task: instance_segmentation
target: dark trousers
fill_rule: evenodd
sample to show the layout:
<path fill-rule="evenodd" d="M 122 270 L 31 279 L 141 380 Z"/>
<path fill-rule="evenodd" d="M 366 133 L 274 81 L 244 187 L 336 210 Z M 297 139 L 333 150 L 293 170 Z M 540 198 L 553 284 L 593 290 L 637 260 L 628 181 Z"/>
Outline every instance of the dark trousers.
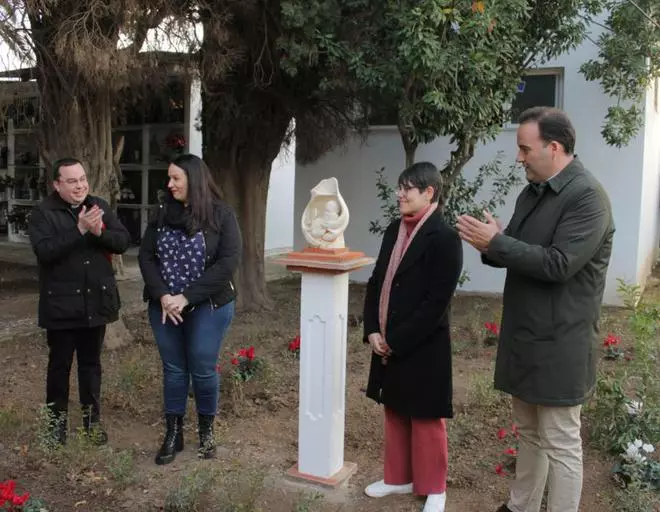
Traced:
<path fill-rule="evenodd" d="M 76 353 L 80 402 L 83 408 L 85 419 L 92 422 L 98 422 L 100 417 L 100 397 L 102 372 L 100 358 L 105 332 L 105 325 L 100 327 L 63 330 L 47 330 L 47 341 L 50 350 L 47 373 L 47 381 L 46 402 L 51 411 L 57 416 L 67 413 L 69 398 L 69 381 L 74 352 Z"/>

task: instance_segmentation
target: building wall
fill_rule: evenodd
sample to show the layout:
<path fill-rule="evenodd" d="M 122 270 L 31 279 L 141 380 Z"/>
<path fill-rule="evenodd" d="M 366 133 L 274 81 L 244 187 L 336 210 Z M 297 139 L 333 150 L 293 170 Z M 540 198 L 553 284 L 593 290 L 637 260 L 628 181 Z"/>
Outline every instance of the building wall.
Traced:
<path fill-rule="evenodd" d="M 648 277 L 657 259 L 660 233 L 660 80 L 655 82 L 647 93 L 645 109 L 645 120 L 643 166 L 643 172 L 640 203 L 639 246 L 637 256 L 637 282 L 643 282 Z"/>
<path fill-rule="evenodd" d="M 587 82 L 579 72 L 579 65 L 598 53 L 594 43 L 587 41 L 575 51 L 543 66 L 563 69 L 563 92 L 560 105 L 572 119 L 577 133 L 577 153 L 587 168 L 593 172 L 610 194 L 617 228 L 605 295 L 605 303 L 619 304 L 616 277 L 634 281 L 640 277 L 639 264 L 641 251 L 640 228 L 644 134 L 637 137 L 626 147 L 619 149 L 607 146 L 600 135 L 600 130 L 611 99 L 604 95 L 598 83 Z M 376 256 L 380 245 L 379 237 L 368 233 L 369 221 L 380 217 L 379 202 L 376 196 L 376 170 L 385 166 L 389 182 L 394 184 L 404 165 L 404 153 L 396 128 L 383 127 L 372 130 L 365 143 L 355 140 L 323 157 L 312 165 L 298 166 L 296 175 L 295 218 L 299 218 L 309 198 L 309 190 L 323 178 L 334 176 L 339 180 L 340 189 L 350 209 L 351 221 L 345 235 L 347 246 L 367 252 L 369 256 Z M 469 272 L 471 280 L 464 286 L 463 290 L 485 293 L 501 293 L 506 271 L 492 269 L 482 265 L 475 250 L 465 245 L 465 269 Z M 479 146 L 465 170 L 466 176 L 473 176 L 480 165 L 493 159 L 500 150 L 505 154 L 504 163 L 513 163 L 516 156 L 516 134 L 514 129 L 505 129 L 492 143 Z M 416 161 L 429 160 L 441 167 L 448 158 L 451 147 L 447 139 L 439 138 L 430 144 L 420 147 L 416 156 Z M 512 191 L 505 206 L 495 213 L 507 223 L 511 215 L 519 189 Z M 368 268 L 351 275 L 356 281 L 366 281 L 372 269 Z M 295 248 L 301 248 L 304 244 L 300 230 L 295 229 Z M 644 228 L 645 232 L 652 229 L 651 225 Z M 649 171 L 649 182 L 654 178 Z"/>
<path fill-rule="evenodd" d="M 294 234 L 294 198 L 295 176 L 295 141 L 287 147 L 283 147 L 272 166 L 268 195 L 265 242 L 265 253 L 269 255 L 285 252 L 292 249 Z"/>

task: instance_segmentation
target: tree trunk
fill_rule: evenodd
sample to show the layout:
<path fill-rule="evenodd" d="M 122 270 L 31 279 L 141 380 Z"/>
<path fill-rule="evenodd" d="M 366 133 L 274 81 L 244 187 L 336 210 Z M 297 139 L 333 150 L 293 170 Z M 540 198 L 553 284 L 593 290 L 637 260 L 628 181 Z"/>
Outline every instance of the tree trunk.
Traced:
<path fill-rule="evenodd" d="M 235 209 L 242 235 L 242 257 L 239 269 L 236 275 L 236 282 L 239 293 L 237 305 L 241 310 L 256 311 L 264 309 L 272 309 L 273 305 L 268 293 L 266 283 L 265 260 L 265 240 L 267 200 L 270 174 L 270 165 L 265 167 L 256 163 L 244 168 L 233 167 L 229 168 L 223 168 L 221 172 L 214 173 L 221 188 L 226 195 L 226 199 Z"/>
<path fill-rule="evenodd" d="M 416 148 L 405 148 L 405 167 L 407 168 L 413 165 L 415 161 L 415 158 Z"/>
<path fill-rule="evenodd" d="M 267 16 L 261 3 L 241 3 L 239 8 L 232 10 L 232 23 L 225 25 L 222 18 L 209 16 L 205 23 L 201 59 L 203 146 L 204 159 L 212 171 L 225 199 L 235 210 L 241 230 L 243 245 L 242 257 L 237 274 L 238 295 L 237 308 L 255 311 L 274 307 L 266 287 L 265 260 L 265 235 L 267 198 L 272 163 L 277 156 L 287 135 L 293 113 L 283 99 L 282 91 L 286 89 L 277 61 L 269 57 L 277 54 L 278 27 L 271 12 Z M 221 63 L 227 63 L 228 55 L 235 55 L 226 69 Z"/>
<path fill-rule="evenodd" d="M 441 197 L 441 208 L 443 209 L 451 195 L 457 178 L 461 174 L 464 167 L 470 160 L 473 157 L 476 145 L 476 139 L 470 134 L 465 134 L 458 139 L 457 147 L 451 152 L 449 161 L 441 171 L 443 179 L 443 191 Z"/>
<path fill-rule="evenodd" d="M 247 311 L 272 310 L 273 304 L 267 292 L 265 266 L 265 248 L 266 214 L 269 183 L 272 163 L 279 152 L 288 124 L 288 119 L 281 119 L 279 128 L 263 119 L 263 123 L 273 127 L 271 132 L 263 133 L 262 141 L 258 146 L 253 143 L 251 137 L 243 141 L 234 141 L 234 148 L 225 145 L 227 130 L 227 126 L 215 124 L 205 129 L 204 157 L 222 191 L 224 200 L 234 208 L 238 219 L 242 237 L 242 257 L 236 277 L 238 293 L 237 308 Z M 211 107 L 205 105 L 204 110 Z M 252 132 L 248 128 L 245 133 Z M 246 149 L 241 150 L 236 145 Z"/>
<path fill-rule="evenodd" d="M 418 145 L 414 139 L 412 133 L 408 130 L 399 122 L 399 131 L 404 148 L 405 154 L 405 169 L 413 165 L 415 161 L 415 156 Z"/>

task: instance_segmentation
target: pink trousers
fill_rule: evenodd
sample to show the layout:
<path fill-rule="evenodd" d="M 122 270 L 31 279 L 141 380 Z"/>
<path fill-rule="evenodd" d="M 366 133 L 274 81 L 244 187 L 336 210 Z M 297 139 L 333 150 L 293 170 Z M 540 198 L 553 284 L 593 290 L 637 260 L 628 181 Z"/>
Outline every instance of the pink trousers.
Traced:
<path fill-rule="evenodd" d="M 448 452 L 445 419 L 425 419 L 405 417 L 400 416 L 386 406 L 385 411 L 385 436 L 384 479 L 386 484 L 399 485 L 413 483 L 413 492 L 419 495 L 440 494 L 445 492 L 448 467 Z"/>

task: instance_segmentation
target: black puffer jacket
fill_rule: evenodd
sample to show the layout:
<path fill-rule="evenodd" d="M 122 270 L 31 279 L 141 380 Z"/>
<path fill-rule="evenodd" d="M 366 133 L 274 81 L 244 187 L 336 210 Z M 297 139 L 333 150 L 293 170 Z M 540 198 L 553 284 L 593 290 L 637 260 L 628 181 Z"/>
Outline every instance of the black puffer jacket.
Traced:
<path fill-rule="evenodd" d="M 224 202 L 218 201 L 213 204 L 217 222 L 220 227 L 219 233 L 209 228 L 203 230 L 206 251 L 205 270 L 201 277 L 189 285 L 183 294 L 192 306 L 208 300 L 217 308 L 236 299 L 237 293 L 232 280 L 241 256 L 242 238 L 234 211 Z M 172 215 L 172 210 L 177 210 L 182 207 L 175 203 L 160 204 L 158 210 L 149 223 L 145 231 L 139 253 L 139 262 L 145 285 L 143 297 L 145 301 L 159 301 L 162 296 L 171 292 L 161 277 L 160 262 L 157 253 L 156 245 L 160 232 L 165 224 L 181 227 L 185 223 L 176 215 Z"/>
<path fill-rule="evenodd" d="M 39 271 L 39 326 L 46 329 L 57 330 L 100 326 L 117 320 L 120 301 L 111 261 L 110 254 L 122 254 L 129 246 L 129 234 L 103 199 L 89 195 L 84 202 L 88 209 L 97 204 L 104 212 L 103 220 L 105 228 L 100 237 L 88 233 L 82 236 L 77 226 L 78 221 L 68 204 L 55 192 L 33 209 L 29 227 L 30 240 L 38 261 Z"/>

